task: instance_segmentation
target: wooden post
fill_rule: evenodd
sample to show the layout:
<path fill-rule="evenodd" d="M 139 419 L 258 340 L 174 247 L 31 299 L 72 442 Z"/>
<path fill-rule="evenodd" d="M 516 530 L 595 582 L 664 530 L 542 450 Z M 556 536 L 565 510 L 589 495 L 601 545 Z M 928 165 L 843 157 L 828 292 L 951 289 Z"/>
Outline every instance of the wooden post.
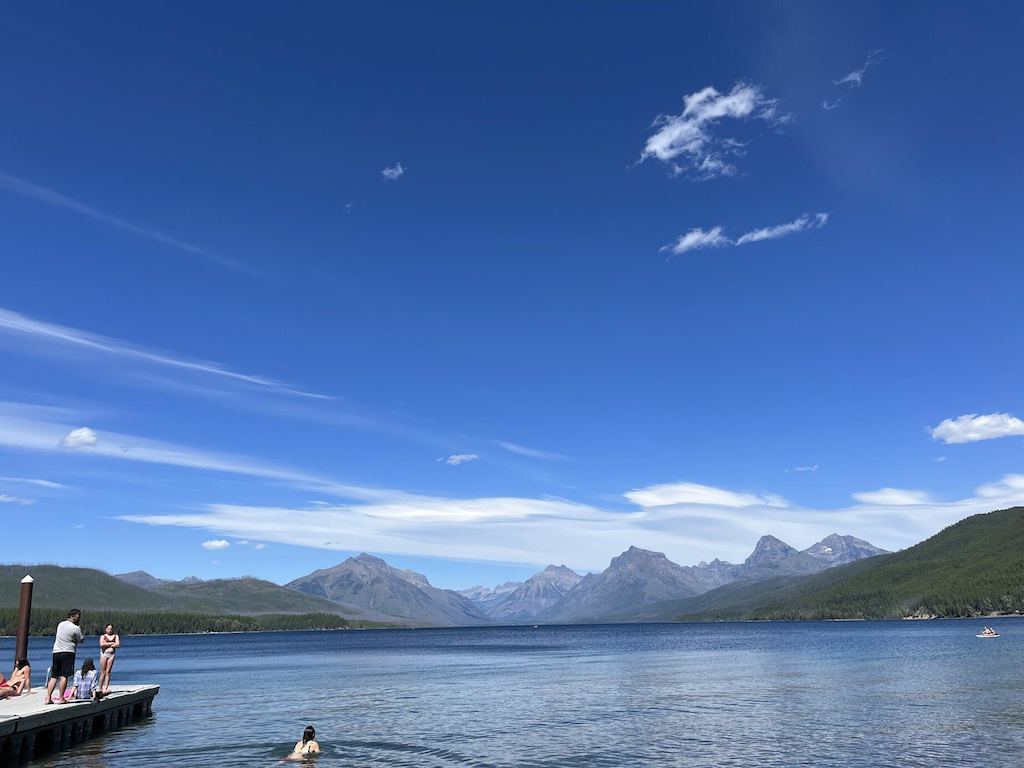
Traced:
<path fill-rule="evenodd" d="M 21 582 L 21 589 L 15 652 L 15 660 L 28 657 L 28 640 L 30 628 L 31 616 L 32 597 L 34 580 L 30 575 L 26 575 Z"/>

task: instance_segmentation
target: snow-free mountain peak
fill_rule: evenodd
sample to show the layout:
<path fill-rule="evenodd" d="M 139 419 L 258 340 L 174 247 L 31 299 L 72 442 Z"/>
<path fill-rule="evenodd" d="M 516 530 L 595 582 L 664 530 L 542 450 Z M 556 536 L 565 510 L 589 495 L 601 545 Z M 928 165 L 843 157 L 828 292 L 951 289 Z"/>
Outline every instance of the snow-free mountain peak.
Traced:
<path fill-rule="evenodd" d="M 831 534 L 804 551 L 808 555 L 825 562 L 831 566 L 844 564 L 868 557 L 885 554 L 889 552 L 866 541 L 850 535 Z"/>
<path fill-rule="evenodd" d="M 764 535 L 758 541 L 753 552 L 744 561 L 745 566 L 755 566 L 767 563 L 777 563 L 799 553 L 797 550 L 774 536 L 770 535 Z"/>
<path fill-rule="evenodd" d="M 433 587 L 421 573 L 394 568 L 381 559 L 364 552 L 327 569 L 320 569 L 293 581 L 286 586 L 295 590 L 388 615 L 435 625 L 466 625 L 486 622 L 486 617 L 470 600 L 456 592 Z"/>

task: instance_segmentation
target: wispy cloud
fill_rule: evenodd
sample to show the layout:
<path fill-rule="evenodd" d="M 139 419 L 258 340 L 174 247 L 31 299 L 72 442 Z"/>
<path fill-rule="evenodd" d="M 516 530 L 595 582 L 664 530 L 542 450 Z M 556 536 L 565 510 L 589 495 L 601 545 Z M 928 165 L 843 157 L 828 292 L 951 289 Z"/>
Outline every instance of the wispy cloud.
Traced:
<path fill-rule="evenodd" d="M 216 539 L 212 540 L 206 540 L 201 543 L 201 548 L 212 551 L 224 550 L 230 547 L 230 543 L 226 540 L 222 539 Z"/>
<path fill-rule="evenodd" d="M 235 269 L 247 269 L 243 264 L 200 247 L 170 236 L 160 231 L 135 225 L 119 217 L 109 214 L 45 187 L 33 183 L 4 173 L 0 173 L 0 189 L 55 207 L 65 209 L 96 220 L 121 230 L 191 254 L 202 256 L 223 266 Z"/>
<path fill-rule="evenodd" d="M 787 122 L 788 116 L 778 114 L 778 100 L 767 98 L 759 86 L 746 83 L 738 83 L 725 95 L 710 86 L 684 97 L 684 109 L 679 115 L 661 115 L 652 123 L 656 131 L 647 139 L 639 162 L 652 158 L 667 164 L 674 175 L 686 174 L 701 180 L 734 175 L 737 171 L 732 159 L 744 153 L 745 144 L 731 138 L 715 135 L 723 120 L 743 121 L 756 120 L 775 126 Z"/>
<path fill-rule="evenodd" d="M 553 461 L 564 461 L 570 458 L 565 455 L 548 451 L 533 448 L 507 441 L 495 441 L 495 444 L 507 451 L 519 455 L 531 458 Z"/>
<path fill-rule="evenodd" d="M 16 483 L 32 485 L 39 487 L 50 489 L 68 489 L 69 486 L 59 483 L 43 479 L 31 478 L 5 477 L 0 477 L 0 482 Z"/>
<path fill-rule="evenodd" d="M 450 466 L 458 466 L 462 464 L 477 461 L 480 457 L 476 454 L 453 454 L 446 457 L 441 457 L 438 461 Z"/>
<path fill-rule="evenodd" d="M 796 233 L 810 229 L 824 227 L 828 220 L 828 213 L 818 213 L 814 214 L 806 214 L 791 222 L 784 224 L 753 230 L 742 235 L 735 243 L 739 245 L 784 237 Z"/>
<path fill-rule="evenodd" d="M 786 470 L 787 473 L 791 472 L 802 473 L 811 472 L 815 472 L 819 469 L 819 465 L 815 464 L 813 465 L 803 465 L 790 468 Z"/>
<path fill-rule="evenodd" d="M 758 506 L 781 507 L 788 507 L 788 502 L 780 496 L 749 493 L 740 493 L 710 486 L 689 482 L 682 482 L 649 486 L 624 493 L 624 497 L 641 507 L 658 507 L 674 505 L 697 505 L 731 507 L 754 507 Z"/>
<path fill-rule="evenodd" d="M 0 402 L 0 447 L 37 452 L 64 452 L 70 455 L 81 455 L 83 460 L 110 459 L 170 466 L 258 478 L 306 490 L 311 490 L 341 498 L 362 499 L 393 498 L 397 492 L 374 489 L 344 483 L 246 456 L 219 453 L 142 437 L 88 428 L 91 436 L 83 445 L 85 449 L 70 451 L 64 444 L 65 438 L 78 428 L 49 418 L 40 418 L 40 408 L 17 403 Z"/>
<path fill-rule="evenodd" d="M 226 536 L 331 550 L 363 550 L 388 554 L 414 555 L 536 565 L 556 561 L 586 570 L 605 567 L 608 559 L 632 544 L 662 552 L 683 565 L 716 556 L 736 562 L 748 554 L 759 536 L 769 532 L 802 549 L 832 532 L 851 533 L 890 550 L 909 546 L 966 516 L 1024 502 L 1024 475 L 1009 475 L 994 483 L 979 487 L 971 497 L 947 502 L 937 501 L 925 492 L 886 488 L 857 495 L 856 504 L 838 508 L 811 508 L 794 504 L 774 494 L 733 490 L 694 483 L 666 483 L 629 491 L 624 498 L 633 504 L 624 510 L 609 510 L 564 499 L 506 497 L 454 498 L 407 495 L 368 502 L 295 507 L 210 504 L 196 510 L 170 514 L 133 514 L 121 519 L 139 524 L 182 527 Z"/>
<path fill-rule="evenodd" d="M 303 390 L 263 376 L 238 373 L 217 363 L 198 360 L 150 349 L 124 341 L 78 329 L 34 319 L 13 311 L 0 309 L 0 332 L 28 338 L 45 344 L 68 347 L 129 359 L 154 365 L 195 372 L 254 386 L 264 390 L 307 398 L 330 400 L 329 396 Z M 40 343 L 34 343 L 31 348 L 38 351 Z"/>
<path fill-rule="evenodd" d="M 406 170 L 401 162 L 396 162 L 394 165 L 387 167 L 380 172 L 385 181 L 395 181 L 401 178 L 405 174 Z"/>
<path fill-rule="evenodd" d="M 32 505 L 36 503 L 35 499 L 21 497 L 0 493 L 0 503 L 5 503 L 26 506 Z"/>
<path fill-rule="evenodd" d="M 850 88 L 860 88 L 863 84 L 865 76 L 869 68 L 888 58 L 882 49 L 870 51 L 863 66 L 850 72 L 838 79 L 832 80 L 835 86 Z M 849 93 L 845 94 L 831 101 L 826 100 L 822 101 L 822 107 L 827 110 L 831 110 L 837 108 Z"/>
<path fill-rule="evenodd" d="M 680 255 L 689 251 L 710 248 L 716 248 L 734 245 L 733 241 L 723 235 L 723 227 L 716 226 L 706 231 L 699 228 L 695 228 L 680 236 L 676 243 L 663 246 L 661 252 L 669 251 L 674 255 Z"/>
<path fill-rule="evenodd" d="M 699 228 L 692 229 L 678 238 L 676 242 L 663 246 L 659 252 L 667 252 L 671 255 L 680 255 L 687 252 L 700 249 L 739 246 L 762 241 L 776 239 L 808 230 L 820 228 L 826 225 L 829 217 L 828 213 L 807 213 L 788 223 L 752 230 L 742 235 L 734 241 L 723 234 L 723 228 L 718 225 L 707 231 Z"/>
<path fill-rule="evenodd" d="M 856 501 L 866 504 L 880 506 L 895 506 L 926 505 L 932 502 L 930 495 L 926 491 L 891 488 L 886 487 L 875 491 L 853 493 L 853 497 Z"/>
<path fill-rule="evenodd" d="M 984 415 L 968 414 L 945 420 L 931 430 L 931 436 L 935 439 L 947 444 L 960 444 L 1013 436 L 1024 436 L 1024 421 L 1008 413 L 993 413 Z"/>

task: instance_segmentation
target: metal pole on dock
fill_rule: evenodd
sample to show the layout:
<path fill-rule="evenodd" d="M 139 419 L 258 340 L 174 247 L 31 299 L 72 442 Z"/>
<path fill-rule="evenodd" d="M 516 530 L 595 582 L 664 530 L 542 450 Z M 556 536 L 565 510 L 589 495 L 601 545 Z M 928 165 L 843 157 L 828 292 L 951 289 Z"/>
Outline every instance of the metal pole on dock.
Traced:
<path fill-rule="evenodd" d="M 15 655 L 15 660 L 27 657 L 28 653 L 28 640 L 30 628 L 32 597 L 34 580 L 30 575 L 26 575 L 21 582 L 21 590 L 19 608 Z"/>

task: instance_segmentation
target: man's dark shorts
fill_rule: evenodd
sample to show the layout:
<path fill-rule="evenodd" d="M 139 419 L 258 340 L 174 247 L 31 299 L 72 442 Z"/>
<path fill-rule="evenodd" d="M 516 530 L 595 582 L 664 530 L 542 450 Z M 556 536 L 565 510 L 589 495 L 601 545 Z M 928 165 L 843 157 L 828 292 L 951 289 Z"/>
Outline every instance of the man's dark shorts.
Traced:
<path fill-rule="evenodd" d="M 51 673 L 50 677 L 55 679 L 60 677 L 71 678 L 74 674 L 75 659 L 76 655 L 74 652 L 55 652 L 52 656 Z"/>

